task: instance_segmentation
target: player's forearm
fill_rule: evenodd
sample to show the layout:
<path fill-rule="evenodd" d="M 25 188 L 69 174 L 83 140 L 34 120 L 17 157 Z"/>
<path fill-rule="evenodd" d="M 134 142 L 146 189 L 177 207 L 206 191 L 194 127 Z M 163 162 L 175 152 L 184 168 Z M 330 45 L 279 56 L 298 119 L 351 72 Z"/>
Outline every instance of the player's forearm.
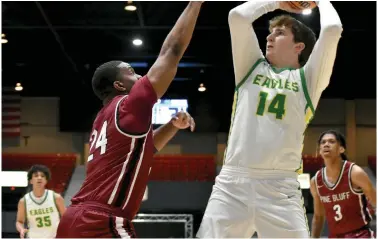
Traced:
<path fill-rule="evenodd" d="M 312 220 L 312 224 L 311 237 L 314 238 L 318 238 L 322 235 L 321 234 L 323 227 L 325 219 L 323 216 L 317 216 L 315 214 Z"/>
<path fill-rule="evenodd" d="M 21 233 L 21 232 L 24 228 L 24 223 L 22 223 L 18 221 L 16 223 L 16 228 L 19 233 Z"/>
<path fill-rule="evenodd" d="M 246 2 L 232 9 L 229 14 L 229 22 L 238 22 L 242 22 L 246 23 L 250 25 L 251 24 L 257 19 L 261 16 L 271 11 L 273 11 L 279 8 L 279 2 L 277 1 L 258 1 L 253 0 Z"/>
<path fill-rule="evenodd" d="M 337 12 L 333 6 L 330 2 L 331 1 L 319 1 L 318 6 L 320 13 L 321 34 L 322 32 L 326 32 L 326 33 L 331 35 L 335 35 L 335 38 L 339 38 L 343 29 L 341 21 Z"/>
<path fill-rule="evenodd" d="M 160 55 L 164 54 L 170 50 L 177 58 L 177 63 L 181 59 L 190 42 L 200 10 L 202 3 L 200 2 L 190 2 L 186 8 L 179 18 L 174 26 L 168 35 L 164 42 L 161 50 Z"/>
<path fill-rule="evenodd" d="M 376 206 L 376 192 L 374 189 L 371 191 L 375 191 L 369 195 L 368 198 L 369 202 L 374 208 L 375 210 Z"/>
<path fill-rule="evenodd" d="M 170 122 L 166 124 L 153 131 L 153 139 L 155 148 L 159 151 L 173 138 L 178 131 L 179 129 L 174 126 L 171 122 Z"/>
<path fill-rule="evenodd" d="M 266 2 L 262 1 L 250 1 L 233 8 L 229 13 L 228 20 L 231 37 L 232 53 L 235 77 L 235 83 L 238 85 L 246 75 L 252 66 L 259 59 L 264 57 L 260 49 L 259 43 L 251 23 L 253 22 L 262 15 L 270 11 L 276 10 L 279 6 L 278 2 L 274 2 L 270 1 Z"/>
<path fill-rule="evenodd" d="M 305 67 L 305 74 L 308 88 L 310 92 L 310 96 L 315 104 L 314 107 L 315 107 L 323 91 L 329 84 L 333 69 L 334 64 L 336 57 L 338 44 L 343 30 L 340 19 L 333 5 L 328 1 L 321 0 L 318 5 L 320 13 L 320 18 L 321 30 L 317 41 L 309 59 Z"/>

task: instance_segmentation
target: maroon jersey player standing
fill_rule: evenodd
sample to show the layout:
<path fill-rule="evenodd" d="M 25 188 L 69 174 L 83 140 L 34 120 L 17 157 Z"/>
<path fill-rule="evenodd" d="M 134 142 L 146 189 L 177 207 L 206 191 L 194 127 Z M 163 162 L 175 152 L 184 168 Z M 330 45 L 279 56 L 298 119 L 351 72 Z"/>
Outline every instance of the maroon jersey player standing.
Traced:
<path fill-rule="evenodd" d="M 103 64 L 95 71 L 92 81 L 93 91 L 104 103 L 94 122 L 90 138 L 90 146 L 86 178 L 80 190 L 72 199 L 72 204 L 61 219 L 56 238 L 111 238 L 118 237 L 125 238 L 136 237 L 133 227 L 131 222 L 138 210 L 146 187 L 155 149 L 159 150 L 172 138 L 179 128 L 194 128 L 194 120 L 186 113 L 178 113 L 171 122 L 155 131 L 152 130 L 151 122 L 153 105 L 166 91 L 175 76 L 179 62 L 190 42 L 200 10 L 202 2 L 190 2 L 165 40 L 158 58 L 146 75 L 142 77 L 136 74 L 129 64 L 119 61 L 113 61 Z"/>
<path fill-rule="evenodd" d="M 345 154 L 346 146 L 346 142 L 344 136 L 338 132 L 333 130 L 329 130 L 321 134 L 318 143 L 320 154 L 324 160 L 325 166 L 317 172 L 311 181 L 311 192 L 314 198 L 314 216 L 312 222 L 312 237 L 319 237 L 326 217 L 330 234 L 329 238 L 374 238 L 373 232 L 370 229 L 369 224 L 372 218 L 368 207 L 368 203 L 376 207 L 376 191 L 373 186 L 367 175 L 362 168 L 348 161 Z"/>

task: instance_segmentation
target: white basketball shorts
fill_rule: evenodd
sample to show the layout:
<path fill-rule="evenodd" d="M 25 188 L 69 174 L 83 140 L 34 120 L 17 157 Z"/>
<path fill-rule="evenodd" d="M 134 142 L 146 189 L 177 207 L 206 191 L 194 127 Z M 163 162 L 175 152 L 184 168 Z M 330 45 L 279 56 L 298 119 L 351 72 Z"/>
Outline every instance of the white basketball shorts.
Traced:
<path fill-rule="evenodd" d="M 289 175 L 283 175 L 271 176 L 262 175 L 260 171 L 253 175 L 248 169 L 248 173 L 244 172 L 229 166 L 223 166 L 220 175 L 218 175 L 197 235 L 198 238 L 251 238 L 256 231 L 259 238 L 309 238 L 310 234 L 300 186 L 295 173 Z"/>

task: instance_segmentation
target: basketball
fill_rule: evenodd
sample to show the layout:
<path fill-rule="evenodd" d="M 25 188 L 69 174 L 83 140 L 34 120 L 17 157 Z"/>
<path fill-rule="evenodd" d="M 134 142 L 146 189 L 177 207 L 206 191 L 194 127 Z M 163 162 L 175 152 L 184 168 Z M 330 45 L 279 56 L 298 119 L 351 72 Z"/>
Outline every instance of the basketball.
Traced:
<path fill-rule="evenodd" d="M 286 2 L 290 5 L 290 7 L 296 10 L 312 9 L 316 7 L 317 5 L 315 1 L 290 1 Z"/>

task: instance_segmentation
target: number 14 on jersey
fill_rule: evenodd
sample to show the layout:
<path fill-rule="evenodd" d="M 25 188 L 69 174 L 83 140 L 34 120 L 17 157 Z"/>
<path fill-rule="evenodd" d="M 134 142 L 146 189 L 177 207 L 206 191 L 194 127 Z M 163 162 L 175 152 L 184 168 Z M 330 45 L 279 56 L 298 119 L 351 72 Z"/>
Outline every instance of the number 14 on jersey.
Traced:
<path fill-rule="evenodd" d="M 275 97 L 272 100 L 266 110 L 266 108 L 266 107 L 268 100 L 268 93 L 264 91 L 260 91 L 259 96 L 259 102 L 257 108 L 256 114 L 261 116 L 265 115 L 264 114 L 267 109 L 268 114 L 269 113 L 275 114 L 277 120 L 278 119 L 283 119 L 283 118 L 285 114 L 285 107 L 286 95 L 277 93 Z"/>

